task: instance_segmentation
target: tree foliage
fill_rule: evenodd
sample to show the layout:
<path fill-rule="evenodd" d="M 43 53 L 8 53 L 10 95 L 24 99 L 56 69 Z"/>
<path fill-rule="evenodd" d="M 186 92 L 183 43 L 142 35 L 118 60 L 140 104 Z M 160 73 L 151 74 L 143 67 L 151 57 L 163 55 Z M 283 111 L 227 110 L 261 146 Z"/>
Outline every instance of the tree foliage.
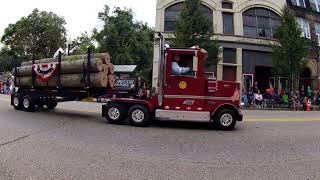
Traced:
<path fill-rule="evenodd" d="M 96 47 L 95 48 L 94 41 L 94 40 L 92 36 L 91 36 L 86 32 L 82 33 L 81 34 L 81 35 L 77 37 L 68 45 L 69 53 L 73 55 L 85 54 L 87 53 L 87 49 L 90 48 L 94 51 Z"/>
<path fill-rule="evenodd" d="M 202 0 L 186 0 L 178 22 L 174 33 L 175 37 L 173 41 L 173 45 L 177 47 L 187 47 L 198 46 L 207 50 L 209 54 L 209 56 L 207 64 L 208 66 L 217 64 L 219 60 L 218 59 L 219 48 L 218 45 L 217 40 L 210 40 L 214 34 L 213 27 L 213 23 L 206 17 L 202 14 L 200 9 Z"/>
<path fill-rule="evenodd" d="M 4 34 L 1 39 L 1 42 L 10 47 L 14 51 L 21 55 L 25 55 L 30 58 L 34 55 L 36 59 L 52 57 L 56 50 L 60 47 L 65 47 L 66 41 L 66 30 L 65 25 L 66 23 L 63 17 L 60 17 L 52 12 L 40 11 L 36 8 L 31 14 L 26 17 L 22 17 L 21 19 L 14 24 L 10 24 L 5 30 Z"/>
<path fill-rule="evenodd" d="M 10 47 L 5 46 L 0 49 L 0 72 L 3 72 L 10 71 L 15 67 L 20 65 L 22 61 L 23 58 L 26 58 L 23 56 L 19 56 L 21 55 L 16 54 L 16 52 L 9 48 Z"/>
<path fill-rule="evenodd" d="M 295 18 L 294 12 L 288 7 L 284 7 L 282 10 L 281 21 L 281 26 L 278 28 L 276 36 L 280 43 L 273 46 L 273 70 L 276 75 L 286 77 L 291 80 L 291 74 L 294 79 L 299 76 L 303 68 L 305 68 L 308 57 L 309 47 L 310 49 L 309 41 L 305 38 L 301 36 L 302 32 L 300 27 Z"/>
<path fill-rule="evenodd" d="M 115 9 L 110 16 L 110 8 L 106 5 L 103 12 L 99 12 L 99 17 L 105 24 L 103 30 L 100 32 L 96 33 L 95 38 L 98 44 L 100 52 L 109 52 L 112 56 L 112 62 L 115 64 L 134 64 L 138 65 L 138 75 L 142 76 L 143 79 L 150 83 L 151 72 L 152 68 L 153 44 L 153 39 L 154 31 L 145 24 L 138 22 L 133 21 L 133 13 L 131 9 L 127 9 L 115 8 Z"/>

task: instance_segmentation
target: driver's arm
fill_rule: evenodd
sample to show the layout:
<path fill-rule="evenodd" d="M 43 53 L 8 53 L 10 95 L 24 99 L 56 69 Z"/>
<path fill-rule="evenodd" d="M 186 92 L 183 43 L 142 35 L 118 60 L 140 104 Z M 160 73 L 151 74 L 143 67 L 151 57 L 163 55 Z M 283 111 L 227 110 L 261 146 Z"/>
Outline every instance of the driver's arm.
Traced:
<path fill-rule="evenodd" d="M 179 75 L 184 74 L 190 71 L 190 68 L 188 67 L 180 67 L 177 62 L 172 62 L 172 71 L 174 75 Z"/>

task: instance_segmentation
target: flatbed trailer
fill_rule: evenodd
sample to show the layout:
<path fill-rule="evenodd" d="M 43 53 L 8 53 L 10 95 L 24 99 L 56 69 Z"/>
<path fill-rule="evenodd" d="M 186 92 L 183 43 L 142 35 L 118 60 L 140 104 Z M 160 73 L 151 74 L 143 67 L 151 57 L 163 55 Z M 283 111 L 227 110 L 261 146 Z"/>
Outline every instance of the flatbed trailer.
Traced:
<path fill-rule="evenodd" d="M 81 88 L 66 88 L 60 86 L 61 66 L 60 67 L 62 56 L 59 52 L 58 61 L 58 68 L 56 74 L 58 78 L 57 87 L 41 87 L 36 84 L 35 78 L 37 78 L 36 74 L 32 70 L 32 87 L 18 87 L 18 91 L 11 95 L 11 104 L 15 109 L 20 110 L 24 110 L 30 112 L 34 111 L 36 107 L 41 108 L 45 106 L 49 109 L 54 109 L 59 102 L 76 101 L 80 101 L 87 98 L 96 98 L 98 101 L 102 99 L 114 97 L 129 97 L 135 94 L 135 89 L 127 89 L 123 90 L 119 89 L 103 88 L 92 87 L 90 83 L 90 71 L 92 55 L 89 47 L 87 54 L 87 60 L 86 66 L 87 71 L 84 71 L 83 76 L 87 78 L 85 78 L 85 87 Z M 17 84 L 17 78 L 20 72 L 15 68 L 14 80 L 14 84 Z M 35 60 L 33 57 L 32 64 L 33 65 L 35 64 Z"/>

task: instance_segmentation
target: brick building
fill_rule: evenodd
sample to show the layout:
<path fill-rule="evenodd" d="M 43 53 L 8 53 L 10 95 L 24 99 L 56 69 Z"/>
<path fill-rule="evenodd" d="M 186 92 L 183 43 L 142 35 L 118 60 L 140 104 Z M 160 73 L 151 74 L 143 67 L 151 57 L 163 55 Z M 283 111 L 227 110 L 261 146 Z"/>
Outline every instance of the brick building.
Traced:
<path fill-rule="evenodd" d="M 319 75 L 317 70 L 318 50 L 320 31 L 320 27 L 316 22 L 318 18 L 320 9 L 320 0 L 236 0 L 203 0 L 201 10 L 203 14 L 212 22 L 215 32 L 215 38 L 219 40 L 219 45 L 222 49 L 221 57 L 222 61 L 218 64 L 217 68 L 208 69 L 207 71 L 216 73 L 217 79 L 222 80 L 234 80 L 242 83 L 247 87 L 253 86 L 254 82 L 258 82 L 259 89 L 265 89 L 270 82 L 276 87 L 285 82 L 285 79 L 281 77 L 274 77 L 271 72 L 272 64 L 272 50 L 271 45 L 277 41 L 274 37 L 277 28 L 280 24 L 279 17 L 283 6 L 287 4 L 297 12 L 297 18 L 305 32 L 304 35 L 308 38 L 312 39 L 313 44 L 311 52 L 311 57 L 306 69 L 302 74 L 303 83 L 316 87 Z M 180 13 L 183 7 L 183 0 L 157 0 L 156 26 L 155 27 L 156 32 L 163 32 L 168 40 L 169 44 L 171 39 L 174 38 L 173 32 Z M 156 39 L 154 49 L 154 58 L 153 79 L 157 78 L 159 54 L 158 53 L 159 43 L 156 35 Z M 311 22 L 307 26 L 305 21 L 301 20 L 301 16 Z M 306 30 L 309 25 L 309 31 Z"/>

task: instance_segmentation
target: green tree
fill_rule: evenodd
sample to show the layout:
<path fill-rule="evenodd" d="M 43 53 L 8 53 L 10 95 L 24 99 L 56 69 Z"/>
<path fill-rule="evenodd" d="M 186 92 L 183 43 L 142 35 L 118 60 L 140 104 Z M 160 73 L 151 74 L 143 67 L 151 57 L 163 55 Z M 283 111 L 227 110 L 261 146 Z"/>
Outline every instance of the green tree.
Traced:
<path fill-rule="evenodd" d="M 291 80 L 290 81 L 293 89 L 294 82 L 291 81 L 295 79 L 300 75 L 302 69 L 306 66 L 306 63 L 308 59 L 308 54 L 310 46 L 309 41 L 305 38 L 301 36 L 302 32 L 300 27 L 295 18 L 295 14 L 289 7 L 285 6 L 282 10 L 281 21 L 281 26 L 278 28 L 276 36 L 278 39 L 278 44 L 273 46 L 273 70 L 276 75 L 286 77 Z"/>
<path fill-rule="evenodd" d="M 3 72 L 10 71 L 15 67 L 20 66 L 21 63 L 24 56 L 19 55 L 14 51 L 8 47 L 6 46 L 5 46 L 0 49 L 0 72 Z"/>
<path fill-rule="evenodd" d="M 86 54 L 89 47 L 94 51 L 96 47 L 95 48 L 94 41 L 94 40 L 92 36 L 91 36 L 86 32 L 82 33 L 81 34 L 81 35 L 74 39 L 68 46 L 70 52 L 69 53 L 73 55 Z"/>
<path fill-rule="evenodd" d="M 133 17 L 133 13 L 131 9 L 125 9 L 117 8 L 116 7 L 111 16 L 109 13 L 110 8 L 106 5 L 103 12 L 99 12 L 99 18 L 105 23 L 104 27 L 102 31 L 95 34 L 95 38 L 99 46 L 99 52 L 107 52 L 111 54 L 112 58 L 112 62 L 115 64 L 134 64 L 138 65 L 137 74 L 150 84 L 151 80 L 152 61 L 153 53 L 153 37 L 154 31 L 145 24 L 138 22 L 134 22 Z"/>
<path fill-rule="evenodd" d="M 219 51 L 217 40 L 213 40 L 211 39 L 214 34 L 213 27 L 213 23 L 206 17 L 201 13 L 200 9 L 202 0 L 186 0 L 178 22 L 174 33 L 175 37 L 173 40 L 173 45 L 177 47 L 187 47 L 198 46 L 207 50 L 209 55 L 208 60 L 206 64 L 208 66 L 212 65 L 216 65 L 219 61 L 218 55 Z"/>
<path fill-rule="evenodd" d="M 66 43 L 66 33 L 65 22 L 64 18 L 57 15 L 52 12 L 40 11 L 36 8 L 31 14 L 26 17 L 23 17 L 18 21 L 14 24 L 10 24 L 5 30 L 4 34 L 1 39 L 1 42 L 8 46 L 19 54 L 27 55 L 28 58 L 31 58 L 34 54 L 36 59 L 44 58 L 48 57 L 52 57 L 56 50 L 60 47 L 64 48 Z"/>

